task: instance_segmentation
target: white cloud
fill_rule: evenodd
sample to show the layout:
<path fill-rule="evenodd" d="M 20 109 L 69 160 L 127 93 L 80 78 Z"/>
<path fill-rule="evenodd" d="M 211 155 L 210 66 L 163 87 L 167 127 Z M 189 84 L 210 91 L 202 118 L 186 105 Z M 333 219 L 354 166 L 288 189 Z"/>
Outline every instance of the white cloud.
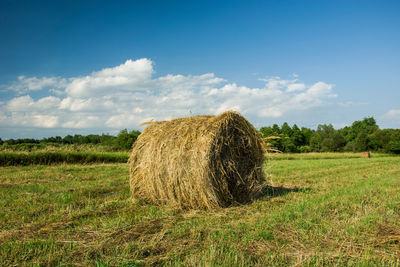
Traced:
<path fill-rule="evenodd" d="M 297 91 L 301 91 L 305 89 L 306 89 L 306 85 L 302 83 L 292 83 L 294 84 L 289 84 L 287 87 L 287 91 L 290 92 Z"/>
<path fill-rule="evenodd" d="M 57 89 L 64 88 L 67 84 L 67 79 L 58 77 L 45 77 L 41 78 L 33 77 L 28 78 L 22 75 L 18 77 L 18 81 L 7 88 L 11 90 L 18 92 L 20 94 L 25 93 L 29 91 L 37 91 L 42 90 L 42 89 L 51 87 L 52 89 L 57 88 Z"/>
<path fill-rule="evenodd" d="M 293 75 L 293 79 L 282 79 L 278 77 L 263 79 L 265 86 L 258 88 L 237 85 L 233 82 L 229 82 L 210 73 L 199 75 L 176 75 L 170 74 L 154 78 L 153 62 L 147 58 L 136 60 L 127 60 L 124 64 L 94 72 L 87 76 L 66 78 L 54 77 L 46 78 L 32 78 L 20 77 L 17 82 L 10 86 L 10 90 L 21 91 L 14 88 L 29 88 L 26 90 L 37 90 L 49 87 L 48 93 L 58 95 L 34 99 L 29 95 L 19 96 L 0 104 L 0 126 L 52 127 L 109 129 L 114 128 L 137 128 L 140 123 L 152 119 L 159 120 L 199 114 L 216 114 L 231 109 L 239 111 L 244 115 L 257 119 L 272 118 L 277 118 L 293 112 L 304 110 L 323 105 L 331 98 L 336 96 L 333 92 L 333 85 L 321 81 L 308 85 L 299 81 L 297 75 Z"/>
<path fill-rule="evenodd" d="M 77 117 L 73 119 L 63 123 L 62 126 L 64 128 L 96 128 L 100 123 L 101 125 L 101 119 L 97 116 L 89 116 L 85 117 L 75 116 Z"/>
<path fill-rule="evenodd" d="M 17 127 L 30 127 L 49 128 L 53 128 L 58 126 L 58 122 L 59 120 L 58 116 L 52 115 L 43 114 L 36 112 L 29 112 L 31 113 L 23 112 L 12 112 L 8 114 L 4 112 L 0 112 L 0 126 Z"/>
<path fill-rule="evenodd" d="M 31 97 L 28 95 L 24 95 L 26 96 L 22 96 L 11 99 L 4 108 L 6 111 L 17 112 L 21 112 L 44 111 L 50 111 L 54 110 L 58 108 L 60 103 L 60 99 L 56 97 L 52 96 L 41 98 L 36 101 Z"/>
<path fill-rule="evenodd" d="M 66 93 L 73 97 L 85 97 L 96 96 L 111 92 L 113 89 L 130 91 L 143 90 L 147 90 L 146 83 L 151 81 L 151 75 L 153 74 L 152 61 L 148 59 L 144 58 L 133 61 L 128 59 L 125 63 L 113 68 L 106 68 L 102 70 L 83 77 L 71 78 L 69 83 L 66 88 Z"/>
<path fill-rule="evenodd" d="M 57 97 L 50 96 L 39 99 L 36 101 L 28 95 L 24 96 L 18 97 L 12 99 L 5 104 L 0 106 L 0 126 L 20 126 L 29 127 L 52 128 L 58 126 L 59 117 L 57 116 L 57 112 L 60 101 Z"/>
<path fill-rule="evenodd" d="M 7 104 L 5 108 L 6 110 L 13 111 L 25 111 L 29 110 L 32 105 L 34 104 L 34 100 L 28 95 L 25 96 L 17 97 L 10 100 Z"/>
<path fill-rule="evenodd" d="M 396 119 L 400 118 L 400 109 L 391 109 L 393 110 L 389 110 L 384 116 L 387 118 L 392 119 Z"/>
<path fill-rule="evenodd" d="M 79 98 L 74 98 L 69 96 L 65 98 L 60 102 L 59 109 L 64 110 L 66 110 L 74 112 L 100 112 L 100 111 L 104 112 L 109 111 L 112 109 L 116 108 L 116 106 L 113 101 L 104 97 Z"/>
<path fill-rule="evenodd" d="M 56 127 L 58 124 L 58 118 L 57 116 L 41 114 L 35 114 L 31 116 L 33 126 L 37 127 L 50 128 Z"/>
<path fill-rule="evenodd" d="M 387 127 L 392 128 L 400 128 L 400 109 L 391 109 L 382 116 L 379 119 L 384 122 Z"/>

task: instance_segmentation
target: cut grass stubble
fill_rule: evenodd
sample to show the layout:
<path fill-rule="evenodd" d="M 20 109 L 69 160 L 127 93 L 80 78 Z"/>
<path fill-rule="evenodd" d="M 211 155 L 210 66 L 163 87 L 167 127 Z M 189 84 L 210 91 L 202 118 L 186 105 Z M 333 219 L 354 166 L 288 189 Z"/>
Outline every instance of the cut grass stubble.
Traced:
<path fill-rule="evenodd" d="M 111 164 L 3 167 L 0 176 L 0 205 L 5 208 L 0 210 L 0 265 L 94 265 L 152 264 L 183 265 L 324 265 L 398 265 L 400 254 L 400 157 L 374 158 L 368 159 L 283 160 L 268 162 L 267 178 L 271 188 L 263 197 L 249 204 L 223 209 L 216 212 L 194 211 L 180 211 L 146 204 L 131 200 L 128 183 L 128 170 L 126 164 Z"/>

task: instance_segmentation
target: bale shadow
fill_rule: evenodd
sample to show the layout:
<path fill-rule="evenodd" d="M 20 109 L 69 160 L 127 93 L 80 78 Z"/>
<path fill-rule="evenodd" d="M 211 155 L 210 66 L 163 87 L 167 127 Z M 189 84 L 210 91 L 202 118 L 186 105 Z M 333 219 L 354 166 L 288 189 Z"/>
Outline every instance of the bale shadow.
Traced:
<path fill-rule="evenodd" d="M 265 197 L 276 197 L 281 196 L 294 192 L 300 192 L 307 193 L 312 189 L 310 188 L 302 188 L 298 187 L 292 188 L 281 187 L 281 186 L 276 187 L 268 185 L 264 185 L 257 195 L 256 193 L 255 200 Z"/>

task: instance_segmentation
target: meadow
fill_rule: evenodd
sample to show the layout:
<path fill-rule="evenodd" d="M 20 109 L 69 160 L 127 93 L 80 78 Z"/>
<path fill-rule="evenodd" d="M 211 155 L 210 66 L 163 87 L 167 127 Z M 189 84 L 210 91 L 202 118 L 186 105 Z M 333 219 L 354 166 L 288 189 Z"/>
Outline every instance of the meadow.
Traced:
<path fill-rule="evenodd" d="M 280 266 L 293 265 L 312 266 L 316 265 L 337 266 L 349 265 L 358 266 L 380 265 L 395 266 L 400 264 L 400 157 L 375 154 L 369 159 L 359 158 L 359 154 L 344 153 L 338 154 L 325 153 L 321 154 L 284 154 L 269 156 L 264 165 L 268 186 L 260 198 L 251 203 L 218 210 L 214 212 L 175 210 L 139 202 L 130 197 L 128 167 L 126 163 L 57 164 L 49 165 L 5 166 L 0 169 L 0 266 L 71 266 L 108 266 L 175 265 L 225 266 L 272 265 Z"/>

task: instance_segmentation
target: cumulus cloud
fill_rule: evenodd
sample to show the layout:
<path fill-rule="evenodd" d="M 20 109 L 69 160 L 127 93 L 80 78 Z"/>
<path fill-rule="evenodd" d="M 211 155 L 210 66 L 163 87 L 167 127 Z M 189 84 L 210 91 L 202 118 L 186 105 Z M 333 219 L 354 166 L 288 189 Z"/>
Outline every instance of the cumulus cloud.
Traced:
<path fill-rule="evenodd" d="M 67 79 L 58 77 L 42 77 L 44 78 L 30 77 L 28 78 L 22 75 L 18 77 L 18 81 L 14 83 L 10 86 L 7 88 L 10 90 L 18 92 L 20 94 L 25 93 L 29 91 L 37 91 L 41 90 L 45 88 L 51 88 L 54 90 L 58 89 L 63 88 L 68 84 Z"/>
<path fill-rule="evenodd" d="M 389 127 L 396 128 L 400 128 L 400 109 L 391 109 L 383 115 L 380 119 Z"/>
<path fill-rule="evenodd" d="M 48 96 L 37 99 L 33 99 L 29 94 L 15 97 L 0 104 L 0 126 L 7 126 L 81 128 L 95 128 L 99 129 L 122 128 L 137 128 L 140 123 L 152 119 L 158 120 L 167 119 L 194 114 L 216 114 L 228 110 L 236 110 L 247 116 L 260 119 L 267 118 L 277 118 L 287 114 L 323 105 L 331 98 L 337 97 L 333 90 L 333 85 L 320 81 L 310 84 L 299 82 L 297 74 L 291 79 L 282 79 L 278 77 L 271 77 L 263 80 L 266 84 L 259 88 L 253 88 L 227 81 L 210 73 L 199 75 L 190 75 L 170 74 L 159 77 L 154 77 L 153 62 L 147 58 L 135 60 L 129 60 L 118 66 L 97 71 L 85 76 L 64 78 L 57 77 L 29 78 L 21 76 L 9 89 L 19 92 L 26 92 L 48 88 Z"/>
<path fill-rule="evenodd" d="M 113 89 L 130 91 L 145 90 L 147 89 L 146 83 L 151 82 L 151 76 L 153 73 L 152 61 L 145 58 L 143 59 L 139 59 L 135 61 L 131 60 L 127 60 L 125 63 L 113 68 L 106 68 L 100 71 L 94 72 L 90 75 L 82 77 L 72 78 L 66 88 L 66 93 L 73 97 L 86 97 L 102 95 L 109 93 Z"/>
<path fill-rule="evenodd" d="M 60 99 L 53 96 L 49 96 L 47 97 L 41 98 L 36 101 L 31 97 L 28 95 L 24 96 L 22 96 L 11 99 L 7 104 L 5 108 L 7 111 L 16 112 L 50 111 L 58 108 L 60 101 Z"/>
<path fill-rule="evenodd" d="M 306 89 L 306 85 L 302 83 L 292 83 L 294 84 L 289 84 L 287 87 L 287 91 L 290 92 L 297 91 L 301 91 L 305 89 Z"/>
<path fill-rule="evenodd" d="M 385 115 L 386 118 L 400 118 L 400 109 L 391 109 L 393 110 L 389 110 Z"/>

